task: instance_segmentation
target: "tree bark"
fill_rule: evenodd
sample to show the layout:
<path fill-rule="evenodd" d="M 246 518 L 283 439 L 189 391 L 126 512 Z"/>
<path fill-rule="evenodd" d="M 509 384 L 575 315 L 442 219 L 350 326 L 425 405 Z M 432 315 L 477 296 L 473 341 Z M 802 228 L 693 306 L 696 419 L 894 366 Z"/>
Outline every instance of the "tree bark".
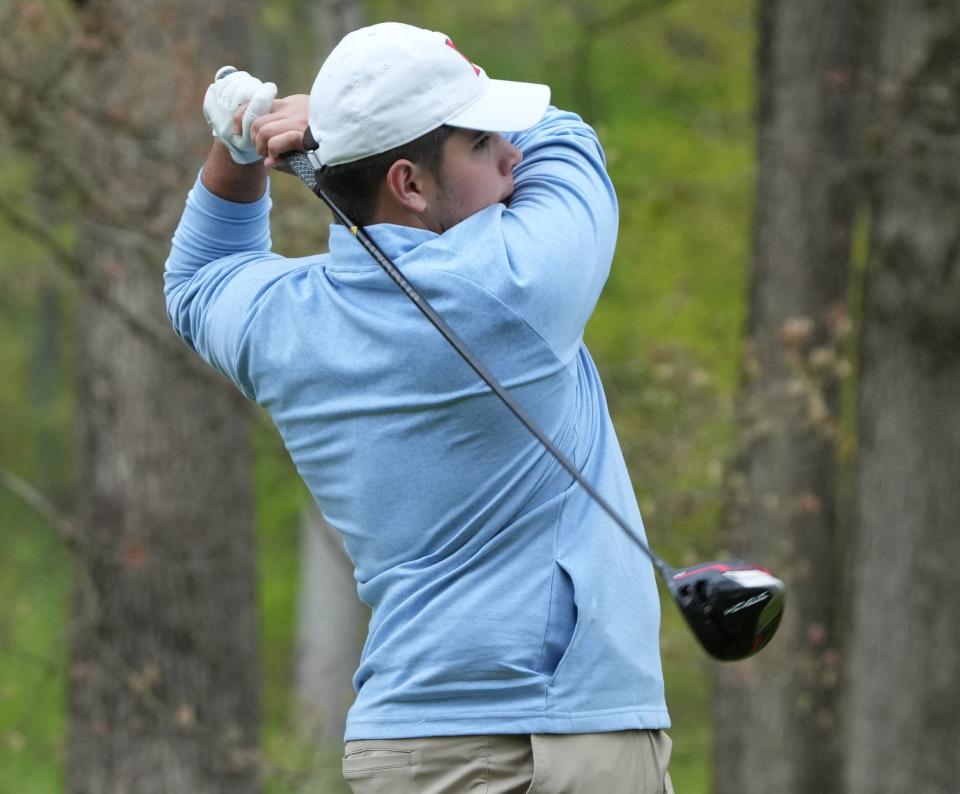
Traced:
<path fill-rule="evenodd" d="M 319 0 L 309 4 L 313 14 L 314 26 L 317 32 L 317 40 L 321 49 L 322 58 L 333 49 L 346 34 L 364 25 L 364 15 L 363 4 L 358 0 Z"/>
<path fill-rule="evenodd" d="M 344 551 L 338 534 L 324 520 L 315 506 L 304 509 L 301 536 L 301 574 L 297 622 L 297 644 L 295 678 L 299 726 L 304 735 L 320 747 L 333 747 L 342 744 L 347 713 L 355 695 L 352 682 L 359 661 L 369 614 L 358 599 L 352 566 Z"/>
<path fill-rule="evenodd" d="M 849 761 L 846 777 L 849 794 L 945 794 L 956 791 L 960 775 L 960 624 L 955 611 L 960 601 L 960 407 L 960 170 L 960 69 L 956 58 L 960 40 L 960 10 L 955 2 L 899 3 L 886 0 L 873 7 L 875 53 L 869 135 L 877 167 L 870 180 L 872 219 L 870 258 L 866 274 L 860 360 L 858 517 L 853 626 L 848 668 Z"/>
<path fill-rule="evenodd" d="M 219 377 L 202 369 L 169 329 L 163 303 L 161 275 L 172 229 L 210 137 L 199 113 L 204 87 L 216 67 L 244 45 L 246 3 L 198 8 L 185 0 L 90 0 L 80 13 L 79 55 L 72 86 L 78 105 L 95 106 L 98 119 L 116 119 L 116 128 L 95 128 L 79 123 L 63 141 L 64 153 L 96 183 L 80 224 L 78 250 L 85 267 L 78 321 L 78 463 L 77 522 L 80 536 L 73 617 L 69 697 L 70 729 L 66 790 L 75 794 L 180 792 L 244 794 L 258 790 L 259 691 L 254 551 L 247 413 L 238 394 Z"/>
<path fill-rule="evenodd" d="M 757 189 L 746 344 L 738 406 L 739 454 L 731 476 L 725 524 L 731 552 L 770 566 L 788 585 L 785 618 L 774 641 L 755 659 L 716 669 L 714 771 L 716 794 L 825 794 L 839 790 L 836 702 L 841 647 L 837 624 L 839 532 L 836 493 L 841 379 L 846 373 L 842 350 L 848 327 L 845 302 L 856 179 L 851 167 L 854 123 L 854 71 L 858 33 L 852 0 L 764 0 L 759 4 Z"/>

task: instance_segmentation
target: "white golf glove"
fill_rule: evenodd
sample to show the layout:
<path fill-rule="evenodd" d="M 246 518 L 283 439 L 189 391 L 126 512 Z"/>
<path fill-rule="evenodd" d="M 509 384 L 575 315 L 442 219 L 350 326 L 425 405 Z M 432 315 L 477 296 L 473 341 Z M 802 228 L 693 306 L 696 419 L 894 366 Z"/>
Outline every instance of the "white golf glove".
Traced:
<path fill-rule="evenodd" d="M 250 128 L 256 118 L 268 112 L 277 94 L 277 86 L 271 82 L 264 83 L 245 71 L 238 71 L 233 67 L 225 66 L 220 68 L 213 83 L 208 87 L 203 105 L 204 115 L 214 134 L 227 148 L 233 160 L 240 164 L 249 164 L 262 159 L 250 137 Z M 242 119 L 242 131 L 239 135 L 234 132 L 234 118 L 237 110 L 243 103 L 248 103 Z"/>

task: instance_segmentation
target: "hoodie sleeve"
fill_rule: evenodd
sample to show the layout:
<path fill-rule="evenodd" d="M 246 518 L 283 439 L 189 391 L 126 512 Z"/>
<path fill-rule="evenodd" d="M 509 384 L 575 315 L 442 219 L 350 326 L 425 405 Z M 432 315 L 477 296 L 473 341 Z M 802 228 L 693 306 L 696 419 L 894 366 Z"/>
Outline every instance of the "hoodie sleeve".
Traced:
<path fill-rule="evenodd" d="M 578 349 L 586 323 L 590 317 L 609 274 L 617 239 L 618 207 L 615 191 L 606 171 L 605 156 L 594 130 L 575 114 L 550 108 L 537 126 L 508 138 L 524 155 L 515 172 L 515 191 L 500 221 L 512 295 L 509 301 L 563 361 L 571 361 Z"/>
<path fill-rule="evenodd" d="M 256 312 L 259 303 L 273 284 L 303 263 L 271 253 L 269 217 L 271 202 L 268 189 L 257 202 L 235 203 L 219 198 L 206 189 L 199 176 L 188 196 L 184 211 L 173 238 L 171 251 L 165 266 L 164 287 L 168 315 L 176 333 L 205 360 L 233 381 L 247 397 L 255 399 L 254 388 L 242 365 L 241 354 L 244 334 Z"/>

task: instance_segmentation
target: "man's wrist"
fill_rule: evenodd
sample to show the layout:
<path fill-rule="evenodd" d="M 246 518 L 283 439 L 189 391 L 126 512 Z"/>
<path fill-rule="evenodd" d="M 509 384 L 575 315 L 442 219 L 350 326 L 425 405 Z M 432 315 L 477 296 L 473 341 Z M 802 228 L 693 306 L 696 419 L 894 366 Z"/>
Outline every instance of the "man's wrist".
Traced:
<path fill-rule="evenodd" d="M 215 140 L 201 172 L 201 180 L 205 188 L 219 198 L 238 203 L 252 203 L 262 198 L 266 189 L 267 181 L 267 170 L 261 161 L 242 165 L 234 162 L 226 146 L 220 140 Z"/>

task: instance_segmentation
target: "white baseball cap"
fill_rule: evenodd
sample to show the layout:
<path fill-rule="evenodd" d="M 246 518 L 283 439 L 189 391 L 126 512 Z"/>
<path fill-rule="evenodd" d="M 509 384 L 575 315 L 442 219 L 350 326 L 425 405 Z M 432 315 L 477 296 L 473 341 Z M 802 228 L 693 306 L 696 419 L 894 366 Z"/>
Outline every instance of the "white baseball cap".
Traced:
<path fill-rule="evenodd" d="M 545 85 L 491 79 L 457 50 L 447 35 L 400 23 L 381 23 L 354 31 L 343 38 L 323 64 L 311 89 L 309 105 L 309 127 L 319 146 L 315 155 L 324 166 L 348 163 L 395 148 L 444 125 L 487 131 L 506 132 L 524 130 L 540 120 L 549 104 L 550 88 Z"/>

